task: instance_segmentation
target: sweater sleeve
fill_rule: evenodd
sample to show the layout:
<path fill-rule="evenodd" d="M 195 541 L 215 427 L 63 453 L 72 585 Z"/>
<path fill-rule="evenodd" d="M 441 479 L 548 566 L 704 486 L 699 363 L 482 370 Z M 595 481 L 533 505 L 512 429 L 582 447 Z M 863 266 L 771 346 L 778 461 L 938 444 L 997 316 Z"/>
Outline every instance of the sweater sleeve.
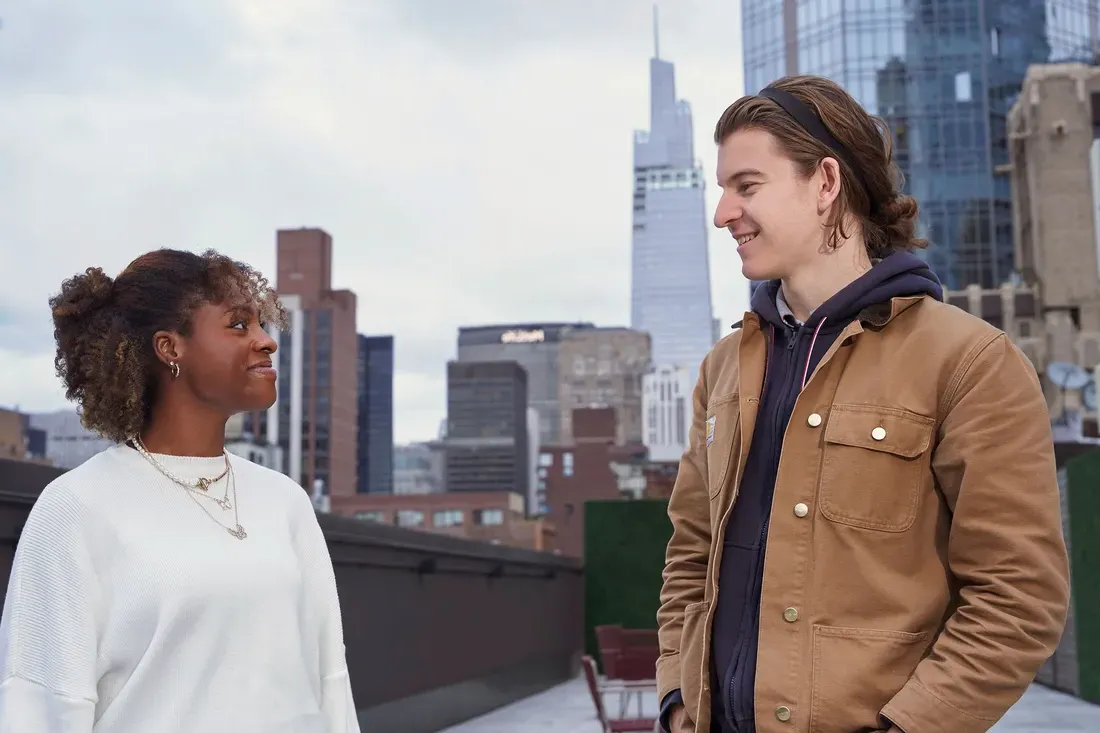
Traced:
<path fill-rule="evenodd" d="M 0 733 L 24 733 L 28 731 L 47 731 L 51 733 L 91 733 L 97 699 L 97 683 L 98 611 L 102 606 L 98 579 L 82 529 L 84 513 L 76 500 L 56 487 L 47 487 L 31 511 L 17 545 L 0 622 Z"/>
<path fill-rule="evenodd" d="M 319 634 L 321 708 L 327 724 L 327 733 L 360 733 L 346 661 L 341 612 L 333 567 L 326 541 L 312 506 L 303 491 L 305 503 L 300 520 L 298 535 L 298 550 L 302 563 L 308 616 Z"/>

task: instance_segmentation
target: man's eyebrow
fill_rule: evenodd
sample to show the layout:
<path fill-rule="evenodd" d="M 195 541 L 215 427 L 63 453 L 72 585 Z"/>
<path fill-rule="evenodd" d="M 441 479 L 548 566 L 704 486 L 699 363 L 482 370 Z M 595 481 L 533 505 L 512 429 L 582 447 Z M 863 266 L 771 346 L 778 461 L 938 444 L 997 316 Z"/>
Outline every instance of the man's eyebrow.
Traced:
<path fill-rule="evenodd" d="M 738 170 L 726 177 L 725 181 L 720 181 L 718 185 L 730 185 L 735 183 L 739 180 L 748 177 L 762 177 L 764 176 L 763 172 L 753 168 L 746 168 Z"/>

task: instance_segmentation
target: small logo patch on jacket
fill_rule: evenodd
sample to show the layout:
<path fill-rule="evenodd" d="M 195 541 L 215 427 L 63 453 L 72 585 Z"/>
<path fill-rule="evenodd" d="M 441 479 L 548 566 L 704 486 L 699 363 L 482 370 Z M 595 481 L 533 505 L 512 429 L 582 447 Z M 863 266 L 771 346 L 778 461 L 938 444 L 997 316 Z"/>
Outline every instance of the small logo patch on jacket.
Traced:
<path fill-rule="evenodd" d="M 706 422 L 706 444 L 707 446 L 711 445 L 714 439 L 716 416 L 710 416 Z"/>

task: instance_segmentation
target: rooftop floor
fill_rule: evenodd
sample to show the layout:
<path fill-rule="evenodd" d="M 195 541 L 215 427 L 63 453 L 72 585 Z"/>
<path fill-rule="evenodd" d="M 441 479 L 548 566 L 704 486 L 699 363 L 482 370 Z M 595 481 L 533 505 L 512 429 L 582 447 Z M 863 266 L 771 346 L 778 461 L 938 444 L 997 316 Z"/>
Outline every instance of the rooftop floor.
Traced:
<path fill-rule="evenodd" d="M 595 733 L 601 733 L 594 717 L 594 709 L 583 679 L 578 678 L 465 723 L 452 727 L 440 733 Z M 993 729 L 991 733 L 1095 733 L 1100 730 L 1100 707 L 1035 684 Z M 654 715 L 657 707 L 656 700 L 646 697 L 645 713 Z M 608 701 L 617 708 L 616 696 L 610 696 Z M 631 712 L 637 711 L 636 702 L 631 703 Z"/>

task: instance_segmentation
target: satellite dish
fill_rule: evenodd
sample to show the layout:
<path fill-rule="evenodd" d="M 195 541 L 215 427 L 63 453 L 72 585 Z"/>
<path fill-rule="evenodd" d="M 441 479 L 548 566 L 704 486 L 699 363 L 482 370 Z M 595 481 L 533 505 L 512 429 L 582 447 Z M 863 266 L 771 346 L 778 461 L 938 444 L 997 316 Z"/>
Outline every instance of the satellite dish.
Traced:
<path fill-rule="evenodd" d="M 1047 376 L 1053 384 L 1064 390 L 1078 391 L 1084 389 L 1091 381 L 1089 374 L 1084 368 L 1068 362 L 1053 362 L 1046 367 Z"/>
<path fill-rule="evenodd" d="M 1095 381 L 1090 381 L 1090 383 L 1084 388 L 1082 396 L 1085 407 L 1091 412 L 1096 412 L 1098 405 L 1097 385 L 1096 385 Z"/>

